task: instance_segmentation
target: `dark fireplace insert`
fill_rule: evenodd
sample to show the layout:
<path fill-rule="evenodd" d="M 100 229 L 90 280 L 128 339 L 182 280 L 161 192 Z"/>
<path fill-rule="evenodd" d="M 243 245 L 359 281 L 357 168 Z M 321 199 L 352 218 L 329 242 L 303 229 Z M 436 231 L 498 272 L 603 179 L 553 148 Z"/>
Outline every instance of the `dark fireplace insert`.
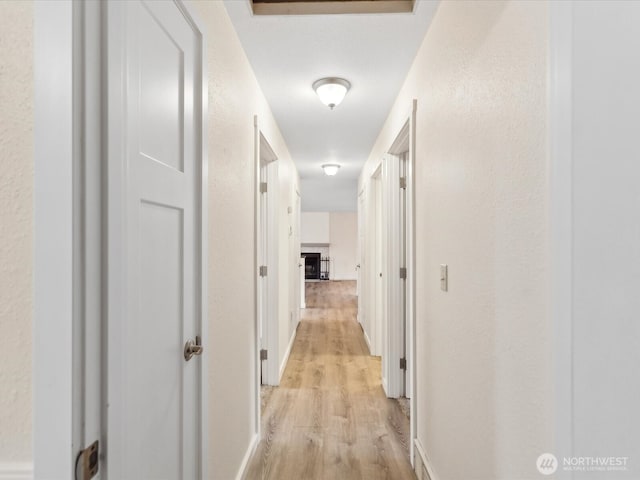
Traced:
<path fill-rule="evenodd" d="M 301 255 L 305 260 L 305 280 L 319 280 L 321 277 L 321 253 L 302 253 Z"/>

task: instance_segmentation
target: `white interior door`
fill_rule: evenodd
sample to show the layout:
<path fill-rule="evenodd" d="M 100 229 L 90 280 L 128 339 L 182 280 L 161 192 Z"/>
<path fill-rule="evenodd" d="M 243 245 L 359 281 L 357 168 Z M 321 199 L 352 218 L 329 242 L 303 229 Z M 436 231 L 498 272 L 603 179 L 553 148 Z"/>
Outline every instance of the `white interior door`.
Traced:
<path fill-rule="evenodd" d="M 108 318 L 108 438 L 107 475 L 111 480 L 140 479 L 194 479 L 202 477 L 201 458 L 202 357 L 185 358 L 185 343 L 201 337 L 203 324 L 202 291 L 202 86 L 201 37 L 181 3 L 132 1 L 108 3 L 108 88 L 109 108 L 108 227 L 109 231 L 108 262 L 109 313 Z"/>

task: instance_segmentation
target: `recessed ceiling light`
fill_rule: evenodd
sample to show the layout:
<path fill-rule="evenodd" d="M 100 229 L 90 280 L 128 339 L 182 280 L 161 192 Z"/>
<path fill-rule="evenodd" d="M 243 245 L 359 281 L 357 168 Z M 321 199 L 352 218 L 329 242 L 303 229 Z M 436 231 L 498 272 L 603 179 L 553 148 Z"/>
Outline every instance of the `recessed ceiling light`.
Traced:
<path fill-rule="evenodd" d="M 333 176 L 337 174 L 338 170 L 341 166 L 337 164 L 323 164 L 322 167 L 326 175 L 331 176 Z"/>
<path fill-rule="evenodd" d="M 329 77 L 315 81 L 312 86 L 316 92 L 321 101 L 331 109 L 340 104 L 350 88 L 350 82 L 341 78 Z"/>

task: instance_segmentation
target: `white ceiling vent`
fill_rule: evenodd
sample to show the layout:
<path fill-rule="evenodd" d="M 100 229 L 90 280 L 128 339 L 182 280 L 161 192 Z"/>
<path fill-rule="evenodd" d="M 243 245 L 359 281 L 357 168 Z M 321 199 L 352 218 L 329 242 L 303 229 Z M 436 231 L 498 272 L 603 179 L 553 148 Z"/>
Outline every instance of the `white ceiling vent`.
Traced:
<path fill-rule="evenodd" d="M 384 13 L 409 13 L 414 11 L 415 0 L 251 0 L 252 9 L 255 15 L 315 15 L 338 14 L 361 14 Z"/>

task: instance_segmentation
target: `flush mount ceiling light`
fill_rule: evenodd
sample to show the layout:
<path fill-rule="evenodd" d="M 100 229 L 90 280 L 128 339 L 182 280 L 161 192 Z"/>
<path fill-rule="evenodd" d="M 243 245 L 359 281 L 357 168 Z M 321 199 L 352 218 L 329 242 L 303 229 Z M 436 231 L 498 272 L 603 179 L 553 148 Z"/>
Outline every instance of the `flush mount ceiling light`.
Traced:
<path fill-rule="evenodd" d="M 331 176 L 333 176 L 337 174 L 338 170 L 341 166 L 337 164 L 323 164 L 322 167 L 326 175 Z"/>
<path fill-rule="evenodd" d="M 312 86 L 316 92 L 321 101 L 331 109 L 340 104 L 351 86 L 347 80 L 340 78 L 329 77 L 315 81 Z"/>

